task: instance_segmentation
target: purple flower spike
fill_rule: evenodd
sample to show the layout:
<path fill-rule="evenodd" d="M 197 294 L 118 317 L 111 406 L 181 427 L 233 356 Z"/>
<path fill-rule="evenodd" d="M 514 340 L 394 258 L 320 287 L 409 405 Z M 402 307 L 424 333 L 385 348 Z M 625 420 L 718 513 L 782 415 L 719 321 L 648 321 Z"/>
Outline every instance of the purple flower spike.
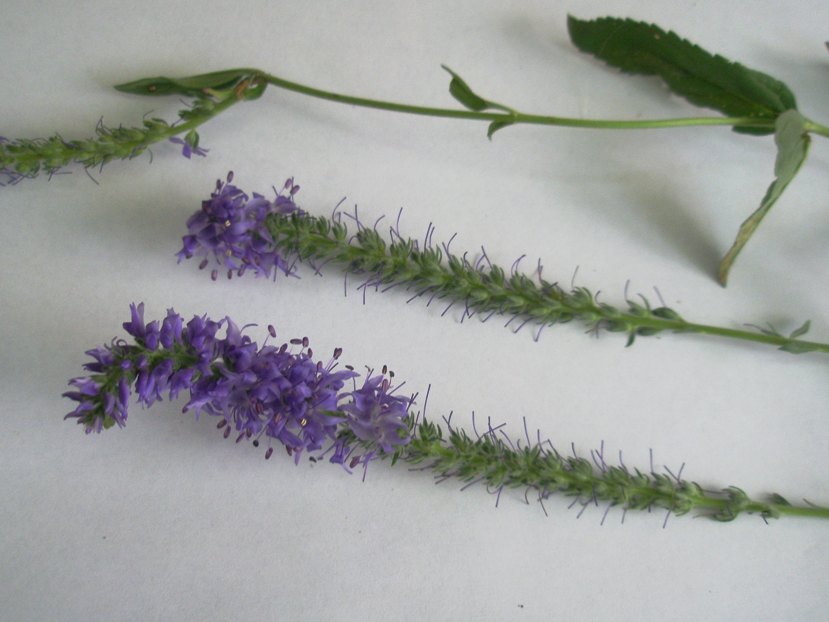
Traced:
<path fill-rule="evenodd" d="M 219 322 L 197 316 L 184 325 L 182 318 L 170 308 L 163 321 L 144 322 L 144 304 L 130 305 L 131 320 L 123 325 L 135 341 L 134 346 L 119 340 L 87 352 L 94 360 L 84 366 L 93 375 L 69 381 L 74 390 L 63 394 L 79 404 L 66 418 L 76 419 L 89 432 L 126 424 L 128 402 L 133 389 L 139 403 L 146 407 L 162 400 L 165 393 L 172 400 L 182 391 L 189 390 L 190 398 L 183 410 L 217 417 L 227 439 L 235 429 L 236 442 L 249 438 L 258 446 L 260 437 L 269 437 L 268 458 L 272 452 L 271 442 L 278 441 L 297 462 L 303 453 L 334 451 L 331 462 L 343 464 L 359 445 L 365 452 L 356 459 L 365 464 L 380 452 L 391 453 L 411 440 L 407 413 L 412 401 L 391 394 L 385 374 L 367 378 L 360 389 L 344 390 L 346 382 L 360 376 L 349 368 L 336 370 L 339 348 L 327 365 L 313 359 L 307 336 L 279 346 L 257 345 L 229 317 Z M 223 329 L 225 337 L 216 336 Z"/>
<path fill-rule="evenodd" d="M 208 266 L 211 257 L 220 265 L 227 269 L 229 278 L 235 272 L 241 274 L 250 269 L 260 276 L 275 276 L 280 271 L 287 275 L 293 274 L 292 268 L 273 247 L 273 242 L 264 224 L 266 218 L 270 213 L 287 214 L 300 212 L 292 198 L 299 187 L 293 184 L 293 179 L 273 201 L 255 193 L 250 197 L 231 183 L 233 176 L 231 171 L 227 178 L 227 183 L 217 182 L 217 187 L 210 199 L 203 202 L 201 210 L 192 215 L 187 222 L 189 234 L 183 237 L 183 248 L 176 254 L 180 261 L 196 256 L 205 258 L 200 265 L 201 269 Z M 212 270 L 214 280 L 218 275 L 218 271 Z"/>

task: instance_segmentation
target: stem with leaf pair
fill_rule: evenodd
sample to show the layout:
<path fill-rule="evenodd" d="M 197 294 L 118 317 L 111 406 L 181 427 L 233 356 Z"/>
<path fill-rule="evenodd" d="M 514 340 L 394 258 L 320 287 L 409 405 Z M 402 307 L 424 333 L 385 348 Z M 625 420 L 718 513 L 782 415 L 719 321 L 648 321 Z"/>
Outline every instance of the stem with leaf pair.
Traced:
<path fill-rule="evenodd" d="M 672 33 L 643 22 L 613 18 L 584 21 L 568 17 L 568 27 L 572 41 L 580 49 L 625 72 L 660 77 L 672 91 L 696 105 L 716 110 L 726 116 L 643 120 L 603 120 L 529 114 L 480 96 L 457 74 L 451 70 L 450 93 L 465 108 L 453 109 L 412 105 L 341 94 L 300 84 L 251 68 L 232 69 L 182 78 L 154 77 L 117 85 L 120 91 L 143 95 L 176 95 L 196 98 L 199 115 L 192 114 L 180 125 L 167 126 L 155 118 L 152 127 L 102 132 L 97 141 L 64 142 L 59 136 L 45 140 L 0 142 L 0 170 L 11 178 L 36 175 L 40 169 L 51 173 L 72 160 L 89 167 L 114 159 L 134 157 L 152 143 L 186 131 L 187 148 L 199 145 L 195 128 L 239 100 L 258 98 L 267 85 L 322 99 L 360 107 L 435 117 L 488 122 L 488 137 L 509 126 L 521 124 L 614 130 L 661 129 L 697 126 L 729 126 L 737 133 L 753 135 L 774 135 L 778 151 L 774 169 L 775 177 L 756 210 L 743 222 L 734 241 L 720 262 L 717 279 L 725 285 L 734 262 L 761 222 L 799 170 L 807 157 L 811 133 L 829 137 L 829 128 L 798 113 L 795 96 L 784 83 L 768 75 L 710 53 Z"/>
<path fill-rule="evenodd" d="M 523 113 L 511 107 L 480 96 L 456 73 L 444 66 L 451 75 L 449 91 L 465 110 L 418 106 L 340 94 L 300 84 L 254 69 L 239 69 L 182 79 L 159 78 L 128 83 L 116 87 L 123 91 L 142 94 L 190 93 L 193 81 L 209 84 L 214 76 L 225 77 L 228 73 L 247 74 L 270 85 L 309 96 L 360 107 L 427 116 L 488 122 L 488 137 L 509 126 L 523 124 L 600 129 L 660 129 L 697 126 L 730 126 L 735 132 L 753 135 L 774 135 L 778 153 L 774 169 L 775 177 L 757 209 L 743 222 L 732 245 L 720 262 L 717 279 L 725 285 L 734 262 L 762 220 L 795 176 L 807 157 L 811 133 L 829 137 L 829 127 L 810 120 L 798 112 L 794 95 L 783 82 L 763 73 L 710 53 L 672 33 L 646 23 L 614 18 L 583 21 L 569 16 L 568 25 L 571 38 L 577 47 L 626 72 L 660 77 L 672 91 L 694 104 L 720 111 L 724 117 L 698 117 L 636 121 L 583 119 Z"/>

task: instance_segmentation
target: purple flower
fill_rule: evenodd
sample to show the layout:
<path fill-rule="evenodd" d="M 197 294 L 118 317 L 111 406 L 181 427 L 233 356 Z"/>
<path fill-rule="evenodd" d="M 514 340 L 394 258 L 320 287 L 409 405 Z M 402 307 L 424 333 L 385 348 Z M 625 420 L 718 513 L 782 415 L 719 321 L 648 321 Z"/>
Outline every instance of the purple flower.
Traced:
<path fill-rule="evenodd" d="M 349 368 L 336 370 L 341 351 L 338 347 L 327 364 L 315 360 L 307 338 L 291 340 L 290 344 L 257 346 L 229 317 L 216 323 L 205 316 L 196 316 L 186 324 L 171 308 L 162 322 L 144 322 L 144 304 L 131 305 L 131 320 L 123 325 L 135 341 L 134 346 L 120 340 L 87 352 L 94 360 L 84 366 L 93 375 L 69 381 L 75 389 L 63 395 L 79 403 L 67 416 L 84 425 L 87 433 L 126 423 L 128 401 L 133 389 L 139 403 L 148 408 L 166 395 L 172 400 L 184 389 L 191 395 L 183 410 L 192 410 L 196 416 L 203 412 L 220 419 L 218 426 L 226 437 L 235 432 L 237 442 L 250 438 L 257 447 L 263 436 L 268 443 L 266 458 L 272 454 L 274 440 L 298 461 L 303 452 L 324 452 L 335 449 L 330 461 L 345 465 L 345 459 L 361 448 L 365 452 L 353 459 L 365 464 L 380 452 L 391 453 L 411 439 L 407 413 L 412 401 L 392 394 L 385 374 L 368 377 L 360 388 L 345 389 L 346 383 L 360 376 Z M 216 337 L 223 328 L 225 337 Z"/>
<path fill-rule="evenodd" d="M 229 172 L 226 184 L 219 181 L 210 199 L 203 202 L 201 210 L 192 215 L 187 222 L 189 234 L 183 237 L 183 247 L 177 254 L 180 261 L 196 256 L 203 257 L 200 267 L 205 268 L 213 257 L 216 263 L 226 269 L 229 279 L 235 271 L 240 275 L 251 269 L 258 275 L 270 276 L 273 270 L 274 276 L 280 271 L 287 275 L 293 274 L 292 266 L 273 248 L 273 241 L 265 226 L 265 219 L 270 213 L 289 214 L 299 211 L 292 198 L 299 188 L 289 179 L 283 188 L 283 194 L 278 193 L 272 202 L 256 192 L 250 197 L 232 184 L 233 174 Z M 211 276 L 215 280 L 218 275 L 218 269 L 214 269 Z"/>
<path fill-rule="evenodd" d="M 349 394 L 353 401 L 341 408 L 347 415 L 348 426 L 357 438 L 363 441 L 374 443 L 387 453 L 393 452 L 395 447 L 404 444 L 408 441 L 408 428 L 405 419 L 412 401 L 389 393 L 390 382 L 383 374 L 365 379 L 362 387 Z"/>
<path fill-rule="evenodd" d="M 182 155 L 187 158 L 190 159 L 193 154 L 204 157 L 207 155 L 207 150 L 202 148 L 197 145 L 195 146 L 191 145 L 188 141 L 175 136 L 168 139 L 173 143 L 182 145 Z"/>

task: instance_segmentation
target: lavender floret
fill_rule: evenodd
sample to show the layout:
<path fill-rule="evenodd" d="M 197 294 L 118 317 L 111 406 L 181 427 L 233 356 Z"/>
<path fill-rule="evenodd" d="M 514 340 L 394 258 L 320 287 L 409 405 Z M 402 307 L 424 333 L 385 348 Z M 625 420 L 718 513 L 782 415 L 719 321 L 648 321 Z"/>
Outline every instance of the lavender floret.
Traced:
<path fill-rule="evenodd" d="M 207 150 L 196 145 L 195 147 L 189 142 L 176 136 L 169 138 L 169 142 L 183 146 L 182 148 L 181 154 L 189 160 L 193 154 L 203 157 L 207 156 Z"/>
<path fill-rule="evenodd" d="M 251 270 L 258 276 L 275 276 L 280 272 L 289 275 L 293 273 L 293 268 L 276 248 L 265 224 L 265 219 L 271 214 L 287 215 L 300 212 L 292 197 L 299 189 L 290 178 L 272 202 L 256 192 L 250 197 L 231 183 L 234 175 L 230 172 L 227 177 L 227 182 L 217 181 L 216 189 L 209 200 L 203 201 L 201 210 L 192 215 L 187 222 L 189 234 L 184 236 L 182 249 L 177 253 L 179 261 L 196 256 L 204 258 L 200 265 L 201 269 L 207 267 L 212 259 L 220 266 L 227 270 L 228 277 Z M 211 273 L 215 281 L 219 272 L 215 268 Z"/>
<path fill-rule="evenodd" d="M 147 407 L 167 396 L 172 399 L 186 389 L 191 397 L 182 410 L 217 417 L 226 438 L 235 430 L 237 442 L 250 438 L 257 445 L 263 436 L 270 442 L 265 456 L 271 456 L 275 440 L 298 462 L 302 453 L 335 450 L 330 461 L 342 463 L 340 455 L 353 453 L 358 443 L 364 451 L 357 460 L 366 463 L 380 451 L 391 452 L 411 439 L 407 419 L 410 400 L 392 395 L 385 374 L 369 376 L 361 388 L 349 391 L 345 385 L 360 375 L 349 369 L 336 370 L 339 348 L 327 365 L 315 360 L 307 338 L 292 340 L 292 344 L 258 346 L 229 317 L 218 322 L 197 315 L 185 325 L 172 308 L 163 321 L 144 322 L 144 304 L 131 305 L 131 318 L 123 327 L 136 343 L 114 340 L 111 344 L 87 352 L 94 360 L 84 366 L 92 375 L 69 381 L 75 390 L 63 394 L 79 404 L 66 418 L 78 420 L 87 433 L 126 424 L 128 402 L 133 391 L 139 404 Z M 225 337 L 216 336 L 224 328 Z"/>

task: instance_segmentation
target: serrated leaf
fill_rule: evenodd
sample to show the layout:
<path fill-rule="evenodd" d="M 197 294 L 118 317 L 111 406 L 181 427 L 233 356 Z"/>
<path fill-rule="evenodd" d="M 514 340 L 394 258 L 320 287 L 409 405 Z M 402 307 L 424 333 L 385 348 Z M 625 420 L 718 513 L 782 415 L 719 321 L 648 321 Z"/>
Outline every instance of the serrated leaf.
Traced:
<path fill-rule="evenodd" d="M 712 54 L 672 32 L 666 32 L 654 25 L 633 20 L 607 17 L 589 21 L 581 20 L 568 16 L 568 29 L 572 42 L 580 49 L 627 73 L 660 76 L 675 94 L 682 96 L 693 104 L 717 110 L 728 116 L 773 119 L 786 110 L 797 108 L 795 97 L 784 83 L 766 74 Z M 771 134 L 771 129 L 735 127 L 734 131 L 755 134 Z"/>
<path fill-rule="evenodd" d="M 805 334 L 809 331 L 810 327 L 810 320 L 807 320 L 797 329 L 793 331 L 789 336 L 790 339 L 795 339 Z"/>
<path fill-rule="evenodd" d="M 758 209 L 742 223 L 734 243 L 721 261 L 719 269 L 719 279 L 722 284 L 726 285 L 730 269 L 735 259 L 764 217 L 779 198 L 787 186 L 796 175 L 807 156 L 810 140 L 805 127 L 805 118 L 795 110 L 790 110 L 781 114 L 775 122 L 775 141 L 778 151 L 774 169 L 776 178 L 769 187 Z"/>
<path fill-rule="evenodd" d="M 442 68 L 449 73 L 452 77 L 449 88 L 450 94 L 460 103 L 465 107 L 471 110 L 478 112 L 485 110 L 489 107 L 489 103 L 485 100 L 473 92 L 466 82 L 449 67 L 442 65 Z"/>
<path fill-rule="evenodd" d="M 513 125 L 513 121 L 494 121 L 488 126 L 487 137 L 491 140 L 494 133 L 499 130 L 509 126 Z"/>

